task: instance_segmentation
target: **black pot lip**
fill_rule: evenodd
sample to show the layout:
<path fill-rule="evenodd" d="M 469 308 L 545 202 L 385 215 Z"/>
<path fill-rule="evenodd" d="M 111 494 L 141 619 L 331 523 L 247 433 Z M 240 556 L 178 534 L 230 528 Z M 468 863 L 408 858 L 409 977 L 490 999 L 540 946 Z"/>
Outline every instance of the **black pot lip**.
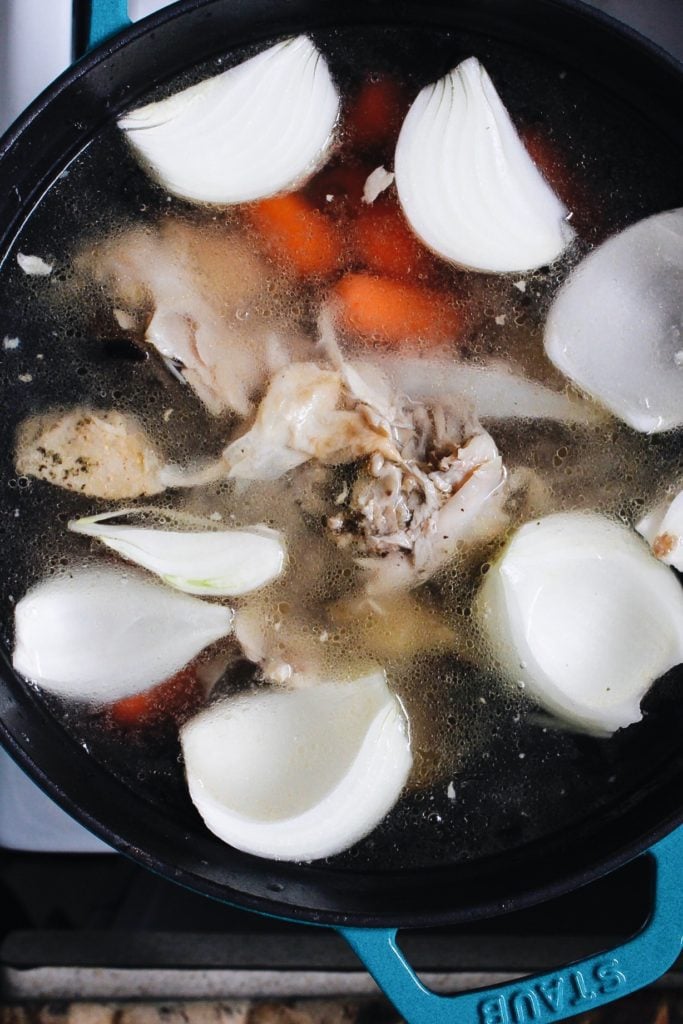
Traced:
<path fill-rule="evenodd" d="M 438 911 L 413 911 L 405 913 L 369 913 L 317 911 L 272 899 L 247 897 L 240 893 L 224 892 L 222 887 L 208 883 L 203 879 L 198 882 L 191 873 L 168 868 L 152 858 L 142 860 L 138 850 L 132 854 L 125 845 L 119 848 L 119 852 L 143 864 L 150 870 L 199 894 L 229 906 L 290 922 L 339 929 L 361 927 L 371 929 L 404 930 L 432 928 L 465 924 L 499 917 L 512 912 L 524 910 L 568 894 L 617 870 L 642 855 L 647 855 L 655 844 L 683 825 L 683 819 L 669 823 L 640 838 L 629 847 L 603 859 L 591 867 L 578 870 L 541 886 L 529 886 L 510 897 L 479 902 L 471 907 Z"/>
<path fill-rule="evenodd" d="M 612 851 L 569 871 L 560 860 L 550 878 L 541 883 L 526 881 L 509 895 L 492 897 L 463 906 L 424 910 L 359 912 L 355 910 L 338 911 L 308 906 L 305 901 L 291 902 L 286 898 L 260 896 L 220 883 L 177 865 L 171 858 L 157 857 L 146 848 L 121 835 L 72 799 L 32 758 L 30 754 L 6 728 L 0 719 L 0 741 L 16 762 L 53 800 L 82 825 L 117 852 L 158 875 L 198 894 L 229 906 L 296 923 L 337 928 L 356 927 L 395 929 L 429 928 L 474 922 L 529 908 L 568 894 L 624 866 L 641 855 L 647 855 L 653 846 L 678 828 L 683 828 L 683 810 L 669 814 L 655 826 L 644 831 Z M 392 872 L 368 871 L 363 876 L 408 880 L 424 873 L 419 869 Z M 300 871 L 308 866 L 250 858 L 267 872 L 276 873 L 284 867 Z M 428 870 L 431 877 L 448 876 L 454 868 L 446 866 Z M 334 877 L 334 869 L 316 868 L 330 879 Z"/>
<path fill-rule="evenodd" d="M 180 0 L 169 7 L 163 8 L 133 24 L 98 45 L 74 62 L 37 97 L 0 137 L 0 161 L 19 137 L 56 96 L 109 56 L 164 25 L 204 7 L 209 8 L 221 0 Z M 600 24 L 604 30 L 649 54 L 675 74 L 683 72 L 683 64 L 661 46 L 644 36 L 635 29 L 581 0 L 532 0 L 541 9 L 560 9 L 594 24 Z M 419 0 L 401 0 L 400 22 L 423 21 L 424 10 Z M 320 0 L 320 19 L 325 10 L 325 0 Z M 387 20 L 378 14 L 377 24 Z"/>
<path fill-rule="evenodd" d="M 389 912 L 361 913 L 353 911 L 346 913 L 311 908 L 282 900 L 248 894 L 202 877 L 194 872 L 179 868 L 167 859 L 158 858 L 116 833 L 71 799 L 33 760 L 30 754 L 3 725 L 0 719 L 0 738 L 3 745 L 30 777 L 75 819 L 120 853 L 160 875 L 214 900 L 284 920 L 333 927 L 420 928 L 467 922 L 526 908 L 565 894 L 619 868 L 640 855 L 683 823 L 683 810 L 673 813 L 619 848 L 568 872 L 559 870 L 554 877 L 543 883 L 522 885 L 509 897 L 485 900 L 471 906 L 441 911 L 411 911 L 397 916 Z M 58 95 L 111 55 L 166 24 L 191 12 L 211 7 L 221 0 L 182 0 L 178 4 L 160 11 L 127 28 L 111 39 L 105 41 L 71 66 L 40 95 L 0 138 L 0 160 L 9 152 L 17 140 Z M 533 0 L 539 10 L 561 10 L 592 25 L 600 25 L 604 31 L 650 56 L 663 68 L 680 77 L 683 65 L 665 50 L 630 27 L 579 0 Z M 420 6 L 420 0 L 403 0 L 395 18 L 398 23 L 424 22 L 425 9 Z M 335 20 L 325 17 L 325 0 L 321 0 L 319 13 L 313 21 L 317 25 L 335 24 Z M 364 17 L 363 24 L 386 23 L 387 17 L 379 11 L 375 20 Z M 258 35 L 267 35 L 267 28 L 260 25 Z M 354 17 L 349 17 L 343 24 L 354 24 Z"/>

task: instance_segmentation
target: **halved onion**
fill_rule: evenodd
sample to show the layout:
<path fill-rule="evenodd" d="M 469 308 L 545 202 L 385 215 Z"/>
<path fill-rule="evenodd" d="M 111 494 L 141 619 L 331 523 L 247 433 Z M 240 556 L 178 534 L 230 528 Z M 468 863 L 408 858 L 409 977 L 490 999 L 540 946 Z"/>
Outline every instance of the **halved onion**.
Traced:
<path fill-rule="evenodd" d="M 636 430 L 650 434 L 683 425 L 683 208 L 661 213 L 636 223 L 603 243 L 580 263 L 555 297 L 546 323 L 544 343 L 547 355 L 560 371 Z"/>
<path fill-rule="evenodd" d="M 276 44 L 251 59 L 158 102 L 138 108 L 119 119 L 118 124 L 152 175 L 171 193 L 186 199 L 209 203 L 238 204 L 294 189 L 320 166 L 331 143 L 339 108 L 339 96 L 324 58 L 306 35 Z"/>
<path fill-rule="evenodd" d="M 574 726 L 598 734 L 609 734 L 641 719 L 640 702 L 653 682 L 683 659 L 683 590 L 672 572 L 654 559 L 642 541 L 626 528 L 594 513 L 559 513 L 524 525 L 513 537 L 500 559 L 489 569 L 477 600 L 478 617 L 495 653 L 507 674 L 547 709 Z"/>
<path fill-rule="evenodd" d="M 372 830 L 396 803 L 412 764 L 406 719 L 398 702 L 387 687 L 384 673 L 379 671 L 353 682 L 321 684 L 300 690 L 253 692 L 212 705 L 185 725 L 180 734 L 190 795 L 208 828 L 226 843 L 249 853 L 280 860 L 311 860 L 343 851 Z"/>
<path fill-rule="evenodd" d="M 284 567 L 285 553 L 283 539 L 277 531 L 261 526 L 237 530 L 192 532 L 172 531 L 127 525 L 111 526 L 105 521 L 127 514 L 125 510 L 70 521 L 68 527 L 71 531 L 97 538 L 110 548 L 161 577 L 167 584 L 187 593 L 206 596 L 238 596 L 255 590 L 276 578 Z"/>
<path fill-rule="evenodd" d="M 678 493 L 670 503 L 664 502 L 658 505 L 637 523 L 636 528 L 649 544 L 657 558 L 683 572 L 683 491 Z"/>
<path fill-rule="evenodd" d="M 141 692 L 175 674 L 207 646 L 232 632 L 232 610 L 171 591 L 133 572 L 107 567 L 82 567 L 38 584 L 19 601 L 15 610 L 14 668 L 29 680 L 54 693 L 96 703 L 109 702 Z"/>
<path fill-rule="evenodd" d="M 537 168 L 521 140 L 484 67 L 472 56 L 437 82 L 423 89 L 408 112 L 400 133 L 395 154 L 395 180 L 402 208 L 415 233 L 436 253 L 459 266 L 480 271 L 498 273 L 528 271 L 556 260 L 575 235 L 566 220 L 567 210 Z"/>

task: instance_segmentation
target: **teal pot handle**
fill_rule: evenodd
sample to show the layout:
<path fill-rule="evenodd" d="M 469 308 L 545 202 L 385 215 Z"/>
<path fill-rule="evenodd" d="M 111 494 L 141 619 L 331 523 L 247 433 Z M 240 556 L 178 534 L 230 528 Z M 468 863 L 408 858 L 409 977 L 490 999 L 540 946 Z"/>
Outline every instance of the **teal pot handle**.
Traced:
<path fill-rule="evenodd" d="M 76 33 L 77 41 L 75 45 L 76 57 L 80 56 L 127 28 L 131 23 L 128 14 L 128 0 L 74 0 L 74 13 L 77 24 Z"/>
<path fill-rule="evenodd" d="M 652 912 L 642 930 L 621 946 L 554 971 L 486 989 L 446 996 L 436 994 L 425 987 L 407 962 L 396 941 L 396 929 L 338 928 L 340 932 L 408 1024 L 550 1024 L 593 1009 L 634 992 L 659 978 L 676 960 L 683 944 L 683 830 L 682 826 L 648 850 L 656 865 Z"/>

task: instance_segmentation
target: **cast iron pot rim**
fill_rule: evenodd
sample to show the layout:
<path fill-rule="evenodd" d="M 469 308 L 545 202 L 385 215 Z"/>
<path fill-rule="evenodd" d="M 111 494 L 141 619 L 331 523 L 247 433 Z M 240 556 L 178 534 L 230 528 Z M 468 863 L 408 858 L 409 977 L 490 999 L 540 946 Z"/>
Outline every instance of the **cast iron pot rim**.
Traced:
<path fill-rule="evenodd" d="M 620 867 L 642 853 L 683 821 L 683 810 L 669 815 L 663 821 L 622 845 L 617 850 L 568 873 L 560 870 L 559 876 L 540 885 L 525 885 L 510 898 L 480 902 L 463 910 L 402 914 L 400 921 L 386 914 L 373 915 L 316 910 L 270 898 L 245 894 L 156 857 L 115 833 L 76 803 L 33 761 L 30 752 L 0 723 L 0 738 L 15 759 L 42 788 L 74 817 L 110 845 L 158 874 L 221 902 L 291 920 L 328 925 L 359 924 L 370 926 L 424 927 L 482 918 L 519 909 L 560 896 Z M 180 4 L 160 11 L 103 43 L 68 69 L 21 115 L 0 140 L 0 160 L 38 115 L 50 105 L 54 98 L 108 57 L 163 25 L 191 12 L 214 6 L 222 0 L 183 0 Z M 680 75 L 681 65 L 671 55 L 632 29 L 578 0 L 533 0 L 539 8 L 560 9 L 591 24 L 600 23 L 603 30 L 646 51 L 662 65 Z M 406 0 L 396 11 L 395 23 L 425 22 L 424 14 L 432 14 L 431 9 L 424 10 L 416 0 Z M 325 18 L 325 4 L 321 3 L 320 15 L 313 23 L 327 26 L 341 20 Z M 260 25 L 250 36 L 254 41 L 268 34 L 267 26 Z M 386 17 L 378 13 L 376 20 L 363 18 L 362 25 L 386 23 Z M 261 861 L 266 870 L 277 871 L 278 862 Z M 422 873 L 414 871 L 383 873 L 396 875 Z M 344 25 L 355 24 L 350 18 Z M 23 213 L 28 202 L 20 206 Z"/>
<path fill-rule="evenodd" d="M 335 911 L 288 902 L 285 885 L 280 887 L 284 897 L 254 895 L 221 883 L 186 868 L 179 868 L 171 859 L 150 853 L 148 848 L 124 837 L 75 801 L 32 758 L 31 754 L 0 721 L 0 741 L 17 763 L 53 800 L 91 832 L 115 850 L 156 874 L 217 902 L 283 919 L 316 925 L 415 928 L 421 928 L 463 923 L 494 917 L 520 910 L 563 896 L 624 866 L 639 856 L 647 853 L 654 844 L 663 839 L 677 827 L 683 827 L 683 811 L 667 815 L 662 821 L 621 846 L 615 851 L 567 871 L 562 869 L 543 883 L 524 883 L 510 895 L 482 900 L 465 907 L 448 907 L 441 910 L 384 912 Z M 434 879 L 450 877 L 458 869 L 451 864 L 434 868 L 363 871 L 364 876 L 399 879 L 425 875 L 425 870 Z M 309 872 L 309 865 L 266 860 L 226 847 L 230 855 L 245 857 L 254 863 L 256 872 L 268 876 L 276 876 L 282 871 Z M 354 873 L 313 863 L 310 868 L 330 878 L 354 879 Z M 54 729 L 61 732 L 61 727 L 46 709 L 39 708 Z M 182 824 L 173 820 L 170 824 L 175 835 L 182 833 Z M 127 784 L 112 776 L 117 789 L 128 790 Z M 107 769 L 98 764 L 97 769 L 108 775 Z M 17 682 L 16 675 L 9 669 L 13 682 Z"/>
<path fill-rule="evenodd" d="M 176 0 L 173 4 L 139 20 L 78 58 L 59 76 L 21 113 L 0 138 L 0 161 L 39 113 L 49 106 L 54 97 L 74 82 L 87 75 L 89 71 L 109 56 L 166 24 L 204 7 L 208 9 L 226 0 Z M 540 8 L 564 10 L 591 23 L 600 24 L 603 30 L 648 52 L 662 65 L 677 74 L 683 73 L 683 64 L 658 44 L 644 36 L 635 29 L 581 0 L 532 0 Z M 397 6 L 397 18 L 401 23 L 424 22 L 424 9 L 419 0 L 402 0 Z M 328 24 L 323 16 L 326 0 L 320 0 L 320 24 Z M 378 15 L 376 24 L 383 24 L 386 20 Z M 364 25 L 373 23 L 371 19 L 362 21 Z M 268 35 L 265 27 L 258 35 Z M 368 6 L 373 6 L 373 0 L 368 0 Z M 403 13 L 410 10 L 410 17 Z"/>

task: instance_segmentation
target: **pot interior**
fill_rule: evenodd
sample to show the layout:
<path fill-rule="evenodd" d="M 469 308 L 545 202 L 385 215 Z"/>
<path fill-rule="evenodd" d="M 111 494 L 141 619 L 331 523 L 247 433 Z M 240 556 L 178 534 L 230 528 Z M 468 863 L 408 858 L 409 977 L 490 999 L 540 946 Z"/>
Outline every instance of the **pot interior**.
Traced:
<path fill-rule="evenodd" d="M 192 215 L 150 181 L 134 160 L 112 122 L 113 113 L 139 99 L 165 95 L 296 31 L 309 28 L 341 86 L 350 92 L 368 72 L 397 75 L 413 93 L 473 53 L 486 65 L 516 122 L 535 125 L 569 148 L 596 214 L 585 227 L 588 246 L 649 214 L 682 204 L 683 158 L 668 110 L 672 91 L 682 86 L 666 63 L 597 20 L 590 23 L 594 38 L 568 59 L 568 39 L 585 26 L 583 10 L 547 5 L 487 5 L 487 10 L 403 7 L 398 14 L 379 4 L 313 14 L 304 3 L 277 18 L 267 3 L 240 8 L 214 1 L 187 6 L 131 33 L 129 44 L 88 60 L 54 95 L 10 147 L 0 168 L 2 251 L 0 289 L 4 334 L 21 339 L 20 349 L 1 352 L 3 399 L 0 410 L 2 436 L 10 439 L 23 419 L 36 411 L 86 404 L 132 412 L 155 429 L 169 450 L 186 447 L 191 433 L 219 451 L 225 426 L 200 412 L 191 393 L 170 382 L 113 331 L 99 304 L 75 298 L 71 257 L 77 248 L 124 223 L 150 224 L 162 217 Z M 280 865 L 237 853 L 206 832 L 187 795 L 174 731 L 128 737 L 103 725 L 101 717 L 25 687 L 6 666 L 2 685 L 4 739 L 33 775 L 95 831 L 154 869 L 213 896 L 287 916 L 364 923 L 421 923 L 475 915 L 541 898 L 585 879 L 597 866 L 622 860 L 680 819 L 683 712 L 680 669 L 659 681 L 646 699 L 644 721 L 605 740 L 561 730 L 486 674 L 435 657 L 422 672 L 425 691 L 439 690 L 439 743 L 448 750 L 441 765 L 410 789 L 378 829 L 344 854 L 310 865 Z M 31 584 L 74 557 L 63 521 L 93 512 L 93 501 L 16 475 L 11 442 L 0 453 L 0 529 L 3 533 L 2 640 L 11 651 L 13 606 Z M 680 434 L 653 439 L 647 459 L 633 469 L 635 495 L 646 499 L 657 473 L 681 460 Z M 15 253 L 49 253 L 57 268 L 49 283 L 21 274 Z M 476 743 L 459 741 L 458 708 L 477 707 Z M 529 443 L 542 453 L 564 440 L 544 424 Z M 623 76 L 635 53 L 643 72 L 638 99 Z M 615 426 L 614 444 L 628 454 L 633 441 Z M 171 426 L 159 427 L 162 411 L 170 404 L 177 410 Z M 537 287 L 550 297 L 558 282 L 540 275 Z M 530 332 L 540 330 L 530 309 Z M 408 703 L 425 696 L 412 689 Z M 48 133 L 39 152 L 38 131 Z"/>

